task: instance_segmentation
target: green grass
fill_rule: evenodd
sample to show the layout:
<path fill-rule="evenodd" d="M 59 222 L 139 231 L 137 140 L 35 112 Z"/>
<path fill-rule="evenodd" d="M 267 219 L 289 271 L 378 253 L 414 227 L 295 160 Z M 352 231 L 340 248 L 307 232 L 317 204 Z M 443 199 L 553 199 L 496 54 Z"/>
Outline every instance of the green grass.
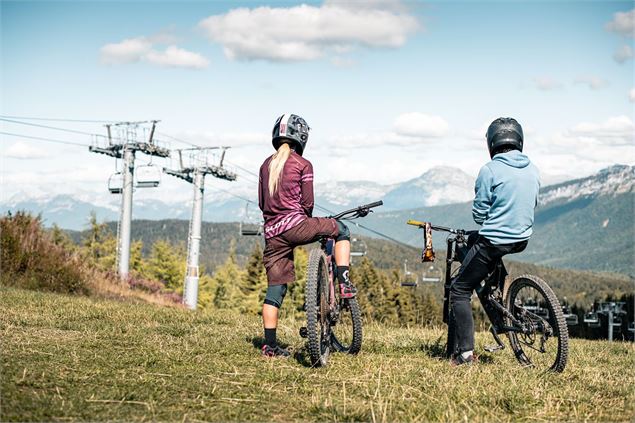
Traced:
<path fill-rule="evenodd" d="M 284 320 L 279 331 L 281 340 L 293 347 L 300 359 L 263 359 L 259 354 L 261 330 L 259 318 L 227 312 L 192 313 L 181 309 L 19 290 L 0 287 L 0 336 L 2 340 L 1 421 L 124 420 L 194 421 L 198 420 L 315 421 L 335 420 L 356 421 L 459 421 L 561 420 L 572 421 L 632 421 L 635 415 L 634 344 L 573 340 L 569 365 L 563 374 L 546 374 L 519 366 L 508 349 L 490 356 L 477 366 L 454 368 L 439 357 L 442 329 L 405 328 L 393 329 L 374 324 L 366 327 L 363 352 L 358 356 L 333 355 L 327 369 L 308 369 L 302 359 L 303 343 L 297 334 L 298 324 Z M 491 341 L 486 333 L 477 334 L 478 348 Z"/>

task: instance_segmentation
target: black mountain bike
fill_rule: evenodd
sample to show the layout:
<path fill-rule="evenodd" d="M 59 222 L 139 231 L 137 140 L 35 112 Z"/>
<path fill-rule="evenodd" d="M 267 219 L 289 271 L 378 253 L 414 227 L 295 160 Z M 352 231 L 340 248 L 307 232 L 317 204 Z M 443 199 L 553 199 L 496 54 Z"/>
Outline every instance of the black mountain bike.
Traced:
<path fill-rule="evenodd" d="M 497 344 L 485 348 L 489 353 L 506 348 L 498 335 L 506 334 L 517 360 L 523 365 L 562 373 L 567 363 L 568 353 L 568 328 L 562 311 L 562 307 L 554 293 L 545 281 L 535 275 L 522 275 L 509 282 L 501 259 L 495 269 L 481 284 L 477 291 L 479 299 L 491 323 L 490 330 Z M 448 232 L 444 291 L 443 320 L 448 326 L 448 334 L 446 354 L 448 359 L 455 350 L 454 328 L 449 317 L 449 295 L 453 263 L 460 263 L 467 252 L 467 231 L 432 225 L 430 223 L 408 220 L 408 224 L 424 229 L 424 246 L 422 261 L 432 261 L 434 257 L 431 234 L 432 230 Z"/>
<path fill-rule="evenodd" d="M 322 237 L 319 241 L 321 246 L 312 250 L 309 255 L 305 293 L 305 305 L 307 317 L 307 326 L 300 329 L 300 335 L 308 340 L 308 348 L 311 364 L 315 366 L 327 366 L 330 350 L 352 354 L 356 354 L 360 351 L 362 343 L 362 324 L 360 308 L 356 298 L 341 298 L 340 291 L 336 286 L 335 277 L 336 265 L 334 255 L 335 240 L 330 237 Z M 329 217 L 338 220 L 351 220 L 368 215 L 374 207 L 382 206 L 383 202 L 379 201 L 373 203 L 357 207 Z"/>

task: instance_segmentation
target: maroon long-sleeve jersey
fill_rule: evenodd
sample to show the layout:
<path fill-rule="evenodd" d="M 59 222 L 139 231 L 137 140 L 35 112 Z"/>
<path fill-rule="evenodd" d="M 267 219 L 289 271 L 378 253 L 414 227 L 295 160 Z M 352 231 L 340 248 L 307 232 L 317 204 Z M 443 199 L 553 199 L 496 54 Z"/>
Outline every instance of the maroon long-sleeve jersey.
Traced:
<path fill-rule="evenodd" d="M 263 213 L 264 221 L 264 233 L 266 239 L 276 236 L 290 229 L 312 215 L 314 204 L 313 179 L 313 171 L 312 164 L 294 151 L 292 150 L 284 166 L 277 190 L 274 194 L 270 194 L 268 186 L 269 176 L 269 165 L 273 156 L 267 158 L 261 166 L 259 176 L 259 206 Z"/>

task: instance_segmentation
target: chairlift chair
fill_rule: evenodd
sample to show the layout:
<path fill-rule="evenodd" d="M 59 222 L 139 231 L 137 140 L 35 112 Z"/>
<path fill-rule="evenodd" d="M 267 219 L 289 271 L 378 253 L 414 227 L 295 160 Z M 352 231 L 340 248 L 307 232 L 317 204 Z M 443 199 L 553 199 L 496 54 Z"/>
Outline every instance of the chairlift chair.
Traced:
<path fill-rule="evenodd" d="M 565 297 L 565 302 L 563 306 L 562 307 L 563 314 L 566 322 L 568 326 L 574 326 L 578 324 L 578 318 L 577 314 L 572 314 L 568 305 L 566 305 L 566 299 Z"/>
<path fill-rule="evenodd" d="M 547 308 L 541 307 L 539 303 L 532 299 L 527 299 L 524 303 L 522 307 L 526 310 L 544 319 L 549 319 L 549 312 Z"/>
<path fill-rule="evenodd" d="M 116 172 L 109 177 L 108 182 L 108 188 L 111 194 L 121 194 L 123 190 L 123 176 L 121 172 Z"/>
<path fill-rule="evenodd" d="M 243 218 L 239 224 L 239 235 L 244 236 L 260 236 L 263 232 L 263 228 L 262 224 L 248 221 L 249 219 L 249 203 L 246 203 L 245 210 Z"/>
<path fill-rule="evenodd" d="M 417 287 L 418 285 L 418 276 L 412 272 L 408 270 L 407 265 L 407 260 L 405 260 L 404 263 L 404 277 L 401 282 L 401 286 L 412 287 Z"/>
<path fill-rule="evenodd" d="M 146 165 L 141 165 L 136 168 L 136 187 L 141 188 L 154 188 L 160 186 L 161 176 L 161 169 L 155 165 L 150 164 Z"/>
<path fill-rule="evenodd" d="M 586 314 L 585 313 L 584 319 L 583 321 L 591 328 L 599 328 L 601 325 L 597 312 L 593 311 L 590 312 Z"/>
<path fill-rule="evenodd" d="M 352 238 L 351 241 L 350 257 L 362 257 L 366 255 L 367 253 L 367 247 L 366 243 L 362 240 L 356 238 Z"/>

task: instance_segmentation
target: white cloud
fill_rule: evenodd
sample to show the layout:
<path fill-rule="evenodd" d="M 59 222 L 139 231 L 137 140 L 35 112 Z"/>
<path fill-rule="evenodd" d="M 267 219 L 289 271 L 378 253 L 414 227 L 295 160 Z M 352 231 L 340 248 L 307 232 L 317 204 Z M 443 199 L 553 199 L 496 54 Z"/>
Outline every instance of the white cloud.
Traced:
<path fill-rule="evenodd" d="M 570 129 L 567 135 L 572 136 L 584 137 L 590 142 L 607 146 L 626 145 L 635 146 L 635 125 L 630 117 L 621 114 L 621 116 L 611 117 L 605 121 L 600 123 L 590 123 L 584 122 L 577 125 Z"/>
<path fill-rule="evenodd" d="M 395 120 L 393 126 L 397 134 L 406 136 L 422 138 L 441 137 L 447 134 L 449 127 L 448 123 L 440 116 L 429 115 L 418 112 L 412 112 L 400 115 Z"/>
<path fill-rule="evenodd" d="M 206 68 L 209 64 L 208 59 L 201 55 L 172 45 L 161 51 L 153 49 L 154 43 L 161 43 L 164 41 L 174 41 L 174 37 L 169 34 L 163 34 L 161 33 L 149 38 L 143 37 L 138 37 L 124 40 L 119 43 L 108 44 L 102 47 L 100 51 L 101 55 L 101 62 L 108 65 L 136 63 L 141 61 L 164 67 L 174 67 L 194 69 L 201 69 Z"/>
<path fill-rule="evenodd" d="M 635 37 L 635 9 L 625 12 L 618 12 L 613 15 L 613 20 L 606 24 L 606 29 L 610 31 L 626 37 Z"/>
<path fill-rule="evenodd" d="M 574 82 L 576 84 L 580 84 L 588 86 L 591 90 L 598 90 L 606 87 L 610 84 L 605 80 L 596 76 L 582 76 L 575 79 Z"/>
<path fill-rule="evenodd" d="M 5 157 L 10 158 L 26 160 L 27 159 L 40 159 L 45 158 L 50 155 L 40 148 L 35 147 L 23 142 L 16 142 L 7 148 L 4 154 Z"/>
<path fill-rule="evenodd" d="M 561 89 L 564 85 L 562 83 L 552 78 L 547 76 L 537 77 L 533 79 L 534 87 L 542 91 L 551 91 Z"/>
<path fill-rule="evenodd" d="M 341 0 L 325 0 L 324 5 L 341 7 L 356 10 L 364 9 L 385 10 L 396 12 L 404 12 L 407 10 L 405 4 L 400 0 L 365 0 L 361 1 Z"/>
<path fill-rule="evenodd" d="M 197 69 L 201 69 L 206 68 L 209 64 L 209 60 L 197 53 L 192 52 L 173 46 L 169 46 L 164 52 L 160 52 L 152 50 L 147 53 L 145 57 L 148 62 L 162 66 L 169 67 L 177 67 Z"/>
<path fill-rule="evenodd" d="M 632 88 L 629 92 L 629 99 L 631 102 L 635 102 L 635 88 Z"/>
<path fill-rule="evenodd" d="M 625 45 L 621 46 L 614 54 L 613 57 L 615 61 L 621 64 L 633 58 L 633 50 L 631 46 L 625 44 Z"/>
<path fill-rule="evenodd" d="M 101 48 L 101 61 L 105 64 L 122 64 L 139 62 L 152 48 L 152 43 L 144 37 L 136 37 L 138 38 L 126 39 L 118 43 L 107 44 Z"/>
<path fill-rule="evenodd" d="M 371 48 L 398 48 L 406 42 L 408 36 L 419 29 L 419 23 L 415 18 L 405 13 L 374 7 L 351 8 L 338 3 L 319 6 L 300 5 L 286 8 L 258 7 L 253 9 L 245 8 L 234 9 L 224 14 L 214 15 L 202 20 L 199 24 L 210 40 L 223 45 L 225 56 L 232 60 L 262 60 L 278 62 L 288 62 L 313 60 L 326 56 L 332 49 L 341 52 L 359 46 Z"/>

